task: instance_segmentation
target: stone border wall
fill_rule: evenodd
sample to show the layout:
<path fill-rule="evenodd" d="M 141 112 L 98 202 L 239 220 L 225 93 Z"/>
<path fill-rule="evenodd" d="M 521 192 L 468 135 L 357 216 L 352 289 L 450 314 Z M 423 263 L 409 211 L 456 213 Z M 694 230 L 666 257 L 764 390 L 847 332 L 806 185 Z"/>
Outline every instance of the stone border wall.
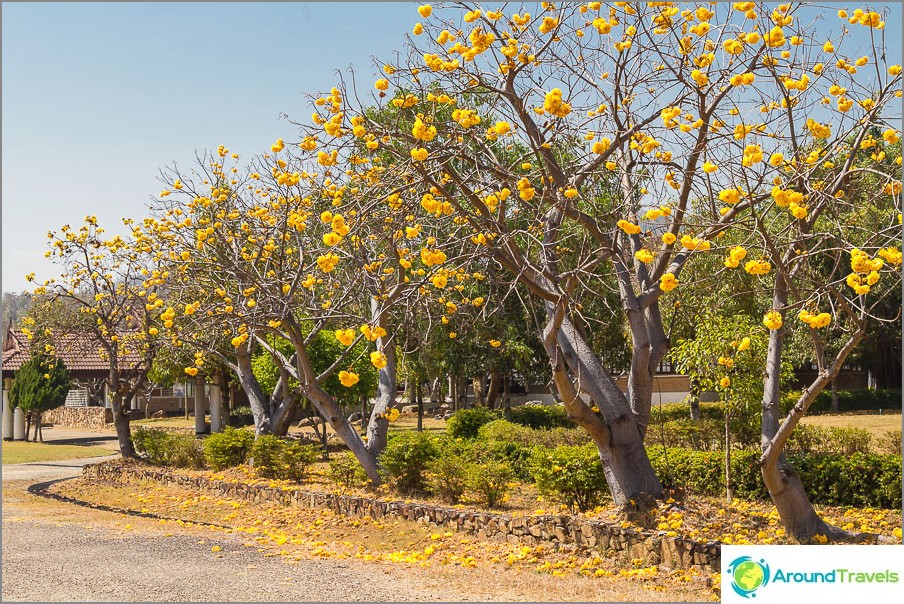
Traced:
<path fill-rule="evenodd" d="M 59 408 L 42 413 L 42 423 L 51 424 L 56 426 L 85 429 L 102 428 L 113 423 L 112 410 L 102 407 L 59 407 Z"/>
<path fill-rule="evenodd" d="M 471 533 L 483 538 L 557 548 L 589 549 L 612 555 L 619 555 L 674 569 L 696 567 L 706 571 L 720 571 L 720 546 L 715 543 L 702 543 L 677 537 L 667 537 L 664 531 L 644 533 L 603 522 L 564 515 L 513 516 L 501 513 L 475 511 L 421 503 L 379 500 L 370 498 L 267 486 L 232 483 L 203 477 L 173 474 L 156 468 L 126 466 L 116 461 L 86 465 L 82 474 L 86 477 L 114 483 L 147 480 L 257 503 L 270 502 L 306 508 L 320 509 L 327 508 L 346 515 L 358 517 L 369 516 L 376 519 L 390 516 Z"/>

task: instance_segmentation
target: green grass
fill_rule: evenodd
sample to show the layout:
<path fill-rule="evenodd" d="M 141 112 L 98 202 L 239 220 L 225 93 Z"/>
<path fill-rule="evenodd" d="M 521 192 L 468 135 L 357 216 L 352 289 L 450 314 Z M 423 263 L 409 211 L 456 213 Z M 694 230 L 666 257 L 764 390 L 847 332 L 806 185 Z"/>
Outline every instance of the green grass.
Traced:
<path fill-rule="evenodd" d="M 3 465 L 42 461 L 53 461 L 103 456 L 110 455 L 113 451 L 107 448 L 92 446 L 66 445 L 47 443 L 35 443 L 20 441 L 2 441 L 2 461 Z"/>
<path fill-rule="evenodd" d="M 194 421 L 194 417 L 187 419 L 183 417 L 166 417 L 168 418 L 151 419 L 153 418 L 134 420 L 130 423 L 132 427 L 160 428 L 177 428 L 194 429 L 195 425 Z"/>

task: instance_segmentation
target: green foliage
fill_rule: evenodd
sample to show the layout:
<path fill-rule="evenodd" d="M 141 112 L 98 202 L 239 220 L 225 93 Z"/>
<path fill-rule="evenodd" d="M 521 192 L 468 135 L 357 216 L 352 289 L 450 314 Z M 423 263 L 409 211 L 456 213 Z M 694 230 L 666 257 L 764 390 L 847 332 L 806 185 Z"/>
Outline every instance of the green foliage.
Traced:
<path fill-rule="evenodd" d="M 863 389 L 861 390 L 840 390 L 836 392 L 839 405 L 839 412 L 864 411 L 878 411 L 882 409 L 902 409 L 902 391 L 898 389 L 889 389 L 875 390 Z M 818 414 L 831 413 L 831 390 L 822 390 L 808 409 L 807 414 Z M 783 406 L 783 412 L 787 412 L 796 400 L 796 396 L 790 404 Z"/>
<path fill-rule="evenodd" d="M 477 437 L 479 428 L 484 425 L 490 422 L 502 418 L 499 413 L 485 407 L 476 407 L 468 409 L 464 409 L 457 412 L 447 421 L 447 433 L 454 438 L 473 438 Z"/>
<path fill-rule="evenodd" d="M 873 445 L 873 437 L 868 430 L 858 428 L 842 427 L 836 427 L 824 428 L 817 426 L 802 424 L 796 427 L 786 445 L 786 452 L 835 454 L 842 455 L 851 455 L 858 452 L 863 453 L 870 453 Z"/>
<path fill-rule="evenodd" d="M 509 422 L 535 429 L 568 428 L 575 428 L 576 424 L 570 419 L 564 406 L 560 405 L 541 406 L 529 405 L 510 408 Z"/>
<path fill-rule="evenodd" d="M 608 492 L 607 485 L 596 447 L 591 444 L 581 446 L 560 446 L 550 450 L 536 449 L 532 459 L 532 473 L 541 494 L 555 501 L 567 505 L 572 512 L 586 511 L 597 506 Z"/>
<path fill-rule="evenodd" d="M 680 403 L 672 403 L 651 407 L 651 420 L 652 424 L 657 424 L 663 422 L 688 419 L 690 418 L 690 410 L 689 403 L 684 402 Z M 713 419 L 721 421 L 724 419 L 724 406 L 718 402 L 701 402 L 699 405 L 700 415 L 700 419 Z"/>
<path fill-rule="evenodd" d="M 273 435 L 263 435 L 256 439 L 251 451 L 254 467 L 258 476 L 265 478 L 270 478 L 300 482 L 306 474 L 311 464 L 316 460 L 319 450 L 316 446 L 303 444 L 302 442 L 282 439 Z"/>
<path fill-rule="evenodd" d="M 9 402 L 12 408 L 20 408 L 24 411 L 40 413 L 62 406 L 71 387 L 71 382 L 68 370 L 61 359 L 42 354 L 38 354 L 31 357 L 25 362 L 16 374 L 12 387 L 9 393 Z"/>
<path fill-rule="evenodd" d="M 475 457 L 481 461 L 497 461 L 509 468 L 517 479 L 527 482 L 533 482 L 533 477 L 531 471 L 531 461 L 535 447 L 504 441 L 478 441 L 475 451 Z"/>
<path fill-rule="evenodd" d="M 507 464 L 500 461 L 489 460 L 476 464 L 471 464 L 467 469 L 466 480 L 467 488 L 481 496 L 485 504 L 489 507 L 498 507 L 504 500 L 513 478 L 513 472 Z"/>
<path fill-rule="evenodd" d="M 178 433 L 174 433 L 158 429 L 148 429 L 141 427 L 132 433 L 132 439 L 136 452 L 145 457 L 148 462 L 155 465 L 183 468 L 199 469 L 204 467 L 205 457 L 201 445 L 193 435 Z"/>
<path fill-rule="evenodd" d="M 647 434 L 647 442 L 659 444 L 664 443 L 668 447 L 680 447 L 689 449 L 710 451 L 724 449 L 724 421 L 715 419 L 702 419 L 698 420 L 680 419 L 652 425 Z"/>
<path fill-rule="evenodd" d="M 420 432 L 406 431 L 396 433 L 390 436 L 386 447 L 379 457 L 380 471 L 385 480 L 402 492 L 407 492 L 424 490 L 426 481 L 425 472 L 428 463 L 439 456 L 440 450 L 437 438 L 428 432 Z"/>
<path fill-rule="evenodd" d="M 832 454 L 789 455 L 788 460 L 798 473 L 811 500 L 815 504 L 901 509 L 901 455 L 876 455 L 855 453 L 851 456 Z M 724 454 L 720 452 L 703 452 L 650 446 L 648 452 L 652 464 L 665 487 L 679 486 L 693 494 L 717 496 L 724 492 Z M 735 495 L 743 499 L 769 499 L 761 476 L 758 451 L 739 451 L 732 455 L 732 479 Z"/>
<path fill-rule="evenodd" d="M 367 478 L 365 473 L 360 463 L 351 452 L 345 452 L 332 456 L 329 463 L 328 474 L 329 478 L 339 485 L 346 487 L 352 487 L 360 485 L 366 482 Z"/>
<path fill-rule="evenodd" d="M 220 470 L 244 464 L 247 459 L 254 443 L 254 434 L 250 431 L 228 427 L 224 431 L 210 435 L 203 441 L 204 457 L 209 467 L 214 470 Z"/>
<path fill-rule="evenodd" d="M 478 430 L 478 437 L 488 442 L 510 442 L 530 447 L 538 445 L 550 448 L 561 445 L 580 445 L 586 443 L 588 439 L 586 432 L 577 428 L 560 428 L 537 430 L 499 419 L 483 425 Z"/>
<path fill-rule="evenodd" d="M 877 439 L 877 443 L 881 451 L 887 454 L 900 455 L 902 454 L 902 432 L 889 430 L 885 432 L 882 436 Z"/>
<path fill-rule="evenodd" d="M 465 491 L 467 478 L 471 464 L 470 459 L 463 454 L 447 448 L 426 464 L 426 477 L 430 491 L 438 495 L 445 501 L 453 504 L 458 502 Z"/>

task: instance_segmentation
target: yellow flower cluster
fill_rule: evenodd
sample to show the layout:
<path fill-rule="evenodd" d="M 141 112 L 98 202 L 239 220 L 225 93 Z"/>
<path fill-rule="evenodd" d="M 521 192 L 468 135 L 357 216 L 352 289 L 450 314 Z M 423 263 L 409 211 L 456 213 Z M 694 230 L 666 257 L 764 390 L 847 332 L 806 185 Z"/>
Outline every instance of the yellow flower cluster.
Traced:
<path fill-rule="evenodd" d="M 902 263 L 902 251 L 893 247 L 889 247 L 878 250 L 878 255 L 890 264 L 896 266 L 900 266 Z"/>
<path fill-rule="evenodd" d="M 428 142 L 434 139 L 437 133 L 437 130 L 435 126 L 425 124 L 423 121 L 421 116 L 417 116 L 413 125 L 411 133 L 416 139 Z"/>
<path fill-rule="evenodd" d="M 354 340 L 355 336 L 355 331 L 349 327 L 345 329 L 340 329 L 335 331 L 334 334 L 337 340 L 345 346 L 350 346 Z"/>
<path fill-rule="evenodd" d="M 521 178 L 517 183 L 517 187 L 519 192 L 519 196 L 522 200 L 526 201 L 530 201 L 535 196 L 536 192 L 527 178 Z"/>
<path fill-rule="evenodd" d="M 378 326 L 372 327 L 369 325 L 365 324 L 360 327 L 361 332 L 370 342 L 376 341 L 378 338 L 385 337 L 387 334 L 386 330 L 382 327 Z"/>
<path fill-rule="evenodd" d="M 737 204 L 740 200 L 740 192 L 736 189 L 725 189 L 720 191 L 718 196 L 720 200 L 724 202 L 732 205 Z"/>
<path fill-rule="evenodd" d="M 819 329 L 828 326 L 831 322 L 832 318 L 830 314 L 826 312 L 815 314 L 811 313 L 805 309 L 804 309 L 799 312 L 798 318 L 813 329 Z"/>
<path fill-rule="evenodd" d="M 691 235 L 684 235 L 681 239 L 682 246 L 687 249 L 694 251 L 705 251 L 709 250 L 711 246 L 710 242 L 704 239 L 690 236 Z"/>
<path fill-rule="evenodd" d="M 648 264 L 653 261 L 654 257 L 653 253 L 645 249 L 641 249 L 636 252 L 634 256 L 639 261 L 643 263 Z"/>
<path fill-rule="evenodd" d="M 385 355 L 382 351 L 375 351 L 370 353 L 370 360 L 372 364 L 375 368 L 379 370 L 385 368 L 387 364 L 387 359 Z"/>
<path fill-rule="evenodd" d="M 432 250 L 428 248 L 421 248 L 421 260 L 425 266 L 431 266 L 440 265 L 446 262 L 447 256 L 442 250 Z"/>
<path fill-rule="evenodd" d="M 782 327 L 783 323 L 782 316 L 778 311 L 774 310 L 769 310 L 764 316 L 762 321 L 765 326 L 771 330 L 776 330 Z"/>
<path fill-rule="evenodd" d="M 724 265 L 729 268 L 737 268 L 739 264 L 747 255 L 747 250 L 740 246 L 730 248 L 728 257 L 724 261 Z"/>
<path fill-rule="evenodd" d="M 543 108 L 546 112 L 560 118 L 564 118 L 571 112 L 572 108 L 569 103 L 563 102 L 562 97 L 562 92 L 559 88 L 555 88 L 548 92 L 545 96 Z"/>
<path fill-rule="evenodd" d="M 882 259 L 878 258 L 870 260 L 867 253 L 857 248 L 851 249 L 851 267 L 854 272 L 863 274 L 879 270 L 884 266 L 884 262 Z"/>
<path fill-rule="evenodd" d="M 474 110 L 464 109 L 455 109 L 452 114 L 452 118 L 460 125 L 464 128 L 469 128 L 480 123 L 481 119 L 479 115 Z"/>
<path fill-rule="evenodd" d="M 674 289 L 679 285 L 679 282 L 673 273 L 666 273 L 661 277 L 660 284 L 660 289 L 666 292 L 672 291 Z"/>
<path fill-rule="evenodd" d="M 327 254 L 319 256 L 316 261 L 319 268 L 325 273 L 329 273 L 335 269 L 339 262 L 339 257 L 335 254 L 329 251 Z"/>
<path fill-rule="evenodd" d="M 633 235 L 637 234 L 641 232 L 641 228 L 637 225 L 627 220 L 621 219 L 615 225 L 624 232 L 629 235 Z"/>
<path fill-rule="evenodd" d="M 742 158 L 742 166 L 749 167 L 757 164 L 763 161 L 763 152 L 761 146 L 756 144 L 752 144 L 745 147 Z"/>
<path fill-rule="evenodd" d="M 670 245 L 674 244 L 677 240 L 676 235 L 670 232 L 667 232 L 662 235 L 662 240 L 666 245 Z"/>
<path fill-rule="evenodd" d="M 777 206 L 782 207 L 788 207 L 792 204 L 799 205 L 803 200 L 803 194 L 799 192 L 789 189 L 783 189 L 778 186 L 774 186 L 771 191 L 771 194 Z"/>
<path fill-rule="evenodd" d="M 351 387 L 355 385 L 360 379 L 359 375 L 353 372 L 343 370 L 338 373 L 338 377 L 341 384 L 345 387 Z"/>
<path fill-rule="evenodd" d="M 745 265 L 745 271 L 752 275 L 761 275 L 768 274 L 771 269 L 771 264 L 763 260 L 750 260 Z"/>

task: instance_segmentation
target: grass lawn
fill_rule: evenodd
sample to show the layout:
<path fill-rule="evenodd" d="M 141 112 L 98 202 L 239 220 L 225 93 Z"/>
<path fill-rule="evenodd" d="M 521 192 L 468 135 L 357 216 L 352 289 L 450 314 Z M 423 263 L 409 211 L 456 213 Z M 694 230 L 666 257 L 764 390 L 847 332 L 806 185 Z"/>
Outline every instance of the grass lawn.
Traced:
<path fill-rule="evenodd" d="M 2 441 L 2 461 L 3 465 L 40 461 L 53 461 L 103 456 L 110 455 L 112 451 L 107 448 L 96 446 L 65 445 L 48 443 L 35 443 L 20 441 Z"/>
<path fill-rule="evenodd" d="M 194 417 L 187 419 L 183 417 L 167 417 L 165 418 L 154 418 L 134 420 L 130 423 L 134 427 L 159 428 L 176 428 L 195 429 Z"/>
<path fill-rule="evenodd" d="M 824 428 L 837 427 L 859 428 L 867 430 L 875 437 L 881 437 L 888 431 L 902 431 L 902 419 L 901 412 L 895 413 L 884 413 L 880 415 L 876 413 L 850 413 L 831 415 L 820 415 L 806 416 L 801 420 L 805 424 L 817 426 Z"/>

